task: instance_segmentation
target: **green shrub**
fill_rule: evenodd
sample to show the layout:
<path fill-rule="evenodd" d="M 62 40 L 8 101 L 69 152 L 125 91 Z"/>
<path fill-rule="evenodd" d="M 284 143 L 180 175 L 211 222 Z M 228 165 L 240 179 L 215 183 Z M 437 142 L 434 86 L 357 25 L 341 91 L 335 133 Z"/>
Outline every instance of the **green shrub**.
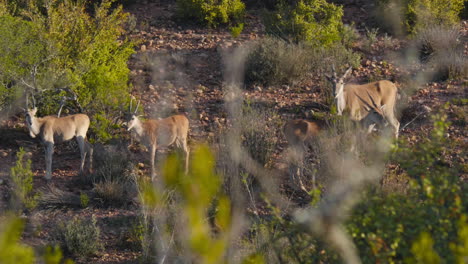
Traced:
<path fill-rule="evenodd" d="M 34 194 L 33 187 L 33 173 L 31 170 L 31 165 L 32 161 L 29 159 L 25 160 L 25 155 L 26 153 L 21 146 L 16 155 L 17 157 L 16 165 L 11 168 L 11 178 L 14 185 L 13 192 L 13 205 L 19 207 L 18 209 L 24 206 L 29 209 L 31 209 L 35 207 L 37 203 L 37 194 Z"/>
<path fill-rule="evenodd" d="M 89 204 L 89 196 L 87 194 L 83 193 L 81 193 L 80 196 L 80 203 L 83 208 L 86 208 Z"/>
<path fill-rule="evenodd" d="M 243 30 L 244 28 L 244 23 L 239 23 L 238 25 L 230 27 L 230 32 L 232 37 L 237 38 Z"/>
<path fill-rule="evenodd" d="M 457 222 L 464 217 L 468 203 L 463 197 L 466 192 L 466 186 L 461 186 L 457 172 L 458 166 L 450 167 L 446 162 L 444 157 L 451 148 L 451 144 L 445 137 L 448 124 L 444 114 L 434 116 L 434 128 L 430 137 L 415 145 L 403 140 L 395 147 L 394 157 L 403 169 L 411 179 L 410 186 L 407 194 L 381 194 L 371 191 L 367 193 L 362 201 L 354 210 L 352 216 L 348 222 L 348 227 L 365 263 L 385 262 L 399 262 L 414 257 L 415 252 L 422 247 L 426 248 L 430 246 L 429 240 L 420 237 L 423 232 L 428 232 L 432 233 L 434 251 L 443 259 L 449 263 L 454 263 L 456 256 L 450 249 L 450 244 L 457 239 Z M 418 240 L 422 244 L 418 246 L 411 244 Z"/>
<path fill-rule="evenodd" d="M 97 221 L 95 216 L 93 215 L 91 219 L 82 220 L 76 217 L 67 223 L 61 222 L 58 227 L 56 238 L 61 244 L 64 249 L 75 256 L 83 259 L 96 254 L 103 250 L 103 245 L 100 239 L 100 229 L 96 226 Z"/>
<path fill-rule="evenodd" d="M 356 29 L 354 23 L 353 23 L 350 25 L 345 24 L 341 29 L 340 36 L 341 34 L 341 41 L 343 45 L 347 48 L 352 48 L 355 43 L 359 40 L 360 36 L 359 32 Z"/>
<path fill-rule="evenodd" d="M 8 264 L 19 263 L 29 264 L 36 263 L 35 258 L 34 251 L 32 247 L 26 245 L 20 244 L 21 235 L 23 231 L 23 222 L 18 218 L 8 218 L 6 219 L 2 219 L 2 225 L 0 225 L 0 263 L 4 263 Z"/>
<path fill-rule="evenodd" d="M 464 7 L 464 0 L 453 0 L 449 1 L 443 0 L 379 0 L 379 6 L 380 10 L 377 14 L 385 20 L 392 19 L 387 16 L 398 16 L 403 19 L 393 22 L 400 24 L 395 26 L 396 28 L 400 27 L 407 33 L 413 34 L 428 26 L 439 25 L 449 26 L 457 24 L 461 18 L 459 17 Z M 388 10 L 393 10 L 398 10 L 395 12 L 388 12 Z"/>
<path fill-rule="evenodd" d="M 92 133 L 90 133 L 89 139 L 92 144 L 99 143 L 106 143 L 112 140 L 112 139 L 116 139 L 120 136 L 121 132 L 121 126 L 117 121 L 120 116 L 120 112 L 109 110 L 111 111 L 100 111 L 94 114 L 91 118 L 91 122 L 90 126 L 92 127 Z"/>
<path fill-rule="evenodd" d="M 204 23 L 214 28 L 220 24 L 228 24 L 226 23 L 236 24 L 241 23 L 243 19 L 245 10 L 245 4 L 240 0 L 177 0 L 178 13 L 181 18 L 190 18 L 202 23 Z"/>
<path fill-rule="evenodd" d="M 341 41 L 341 36 L 340 32 L 344 26 L 341 20 L 343 13 L 343 9 L 325 0 L 301 0 L 291 5 L 284 1 L 280 1 L 275 11 L 269 11 L 264 14 L 264 24 L 266 28 L 266 32 L 271 35 L 276 36 L 293 43 L 307 42 L 315 46 L 328 46 Z"/>

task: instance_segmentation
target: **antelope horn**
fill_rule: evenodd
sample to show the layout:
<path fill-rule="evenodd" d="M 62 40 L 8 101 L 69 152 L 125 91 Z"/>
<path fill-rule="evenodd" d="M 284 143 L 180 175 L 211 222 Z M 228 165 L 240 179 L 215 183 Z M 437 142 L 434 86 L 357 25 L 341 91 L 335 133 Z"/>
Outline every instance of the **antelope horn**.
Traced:
<path fill-rule="evenodd" d="M 366 91 L 368 95 L 368 96 L 372 103 L 374 108 L 377 110 L 381 110 L 380 109 L 375 102 L 373 98 L 368 91 Z"/>
<path fill-rule="evenodd" d="M 136 114 L 138 110 L 138 108 L 140 104 L 140 100 L 139 99 L 134 113 Z"/>
<path fill-rule="evenodd" d="M 36 102 L 34 96 L 35 95 L 31 95 L 33 102 L 33 108 L 36 108 Z"/>
<path fill-rule="evenodd" d="M 337 76 L 335 66 L 333 63 L 332 66 L 333 75 L 336 79 Z"/>
<path fill-rule="evenodd" d="M 375 108 L 377 107 L 373 107 L 367 102 L 362 98 L 355 92 L 354 93 L 358 99 L 359 98 L 362 101 L 367 108 L 366 109 L 368 112 L 371 109 L 375 109 L 377 111 L 379 110 Z"/>
<path fill-rule="evenodd" d="M 131 99 L 129 107 L 129 111 L 131 114 L 132 110 L 132 107 L 133 97 L 131 97 Z"/>
<path fill-rule="evenodd" d="M 345 78 L 351 73 L 352 67 L 352 66 L 348 68 L 343 76 L 343 78 Z"/>
<path fill-rule="evenodd" d="M 30 94 L 26 93 L 26 109 L 29 109 L 29 95 Z"/>

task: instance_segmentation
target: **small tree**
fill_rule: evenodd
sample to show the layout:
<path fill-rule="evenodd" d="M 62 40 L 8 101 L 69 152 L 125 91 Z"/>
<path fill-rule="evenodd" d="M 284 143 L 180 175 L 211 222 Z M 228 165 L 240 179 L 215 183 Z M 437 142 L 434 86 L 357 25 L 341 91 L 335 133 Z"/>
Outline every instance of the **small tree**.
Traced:
<path fill-rule="evenodd" d="M 31 170 L 31 159 L 23 160 L 26 153 L 22 147 L 21 147 L 17 153 L 17 158 L 16 165 L 11 168 L 11 178 L 13 182 L 14 186 L 14 193 L 12 202 L 14 206 L 20 207 L 24 206 L 29 209 L 31 209 L 35 207 L 37 203 L 37 195 L 33 195 L 33 174 Z"/>
<path fill-rule="evenodd" d="M 46 48 L 45 44 L 42 40 L 43 36 L 38 27 L 33 23 L 17 17 L 13 17 L 9 15 L 0 16 L 0 84 L 0 111 L 3 110 L 22 94 L 22 90 L 24 87 L 24 82 L 30 82 L 33 73 L 38 80 L 41 74 L 43 65 L 40 63 L 46 58 Z"/>

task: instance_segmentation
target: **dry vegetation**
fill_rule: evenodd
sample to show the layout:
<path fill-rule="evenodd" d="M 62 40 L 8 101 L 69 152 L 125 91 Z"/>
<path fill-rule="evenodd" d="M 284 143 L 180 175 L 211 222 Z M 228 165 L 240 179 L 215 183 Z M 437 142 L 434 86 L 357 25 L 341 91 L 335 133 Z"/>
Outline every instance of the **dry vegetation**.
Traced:
<path fill-rule="evenodd" d="M 131 90 L 125 85 L 112 91 L 115 100 L 99 94 L 99 102 L 92 102 L 93 95 L 84 90 L 85 85 L 96 85 L 96 91 L 106 86 L 75 68 L 64 87 L 86 75 L 76 90 L 87 99 L 92 124 L 88 136 L 94 144 L 94 171 L 86 175 L 78 175 L 80 159 L 75 142 L 55 146 L 52 181 L 45 180 L 45 161 L 40 141 L 29 137 L 23 114 L 16 106 L 24 104 L 22 97 L 0 89 L 0 224 L 0 240 L 0 264 L 3 259 L 2 243 L 14 245 L 10 252 L 22 252 L 26 264 L 34 249 L 36 257 L 48 263 L 58 263 L 63 256 L 78 263 L 222 263 L 362 263 L 390 262 L 431 263 L 465 263 L 468 253 L 468 191 L 467 144 L 468 24 L 466 20 L 445 26 L 427 25 L 405 37 L 401 25 L 384 26 L 375 16 L 375 1 L 327 1 L 342 5 L 344 28 L 337 28 L 331 42 L 318 43 L 267 35 L 272 29 L 265 27 L 263 17 L 274 14 L 272 1 L 246 1 L 246 16 L 240 20 L 245 7 L 237 1 L 227 17 L 217 17 L 224 6 L 217 7 L 215 16 L 206 21 L 190 22 L 177 15 L 177 1 L 120 1 L 131 16 L 121 28 L 127 31 L 118 60 L 128 61 L 128 68 L 108 80 L 125 80 L 128 72 Z M 348 117 L 337 117 L 332 88 L 324 76 L 331 73 L 333 64 L 341 74 L 352 65 L 351 82 L 364 83 L 386 79 L 396 83 L 399 91 L 396 113 L 401 124 L 399 141 L 394 141 L 387 129 L 365 136 Z M 139 99 L 146 118 L 157 119 L 183 113 L 189 120 L 190 170 L 186 175 L 178 148 L 158 149 L 156 155 L 156 178 L 151 182 L 147 148 L 132 139 L 122 124 L 129 95 Z M 315 121 L 322 129 L 299 154 L 288 148 L 282 126 L 294 118 Z M 59 73 L 44 71 L 37 82 L 46 87 L 47 74 L 54 76 L 50 91 L 41 94 L 42 113 L 56 113 L 57 99 L 64 95 L 63 91 L 55 93 Z M 7 237 L 5 229 L 23 231 L 22 237 Z M 83 51 L 81 63 L 89 62 L 91 55 Z M 284 34 L 290 25 L 277 20 Z M 4 98 L 11 98 L 10 107 L 3 107 Z M 11 216 L 13 211 L 23 219 L 23 224 Z M 26 83 L 37 81 L 25 72 Z M 68 105 L 66 112 L 73 113 L 78 107 Z M 126 48 L 136 45 L 133 56 Z M 4 87 L 21 87 L 16 82 Z M 310 20 L 300 24 L 306 28 Z M 24 62 L 28 67 L 36 62 Z M 244 30 L 237 36 L 240 25 Z"/>

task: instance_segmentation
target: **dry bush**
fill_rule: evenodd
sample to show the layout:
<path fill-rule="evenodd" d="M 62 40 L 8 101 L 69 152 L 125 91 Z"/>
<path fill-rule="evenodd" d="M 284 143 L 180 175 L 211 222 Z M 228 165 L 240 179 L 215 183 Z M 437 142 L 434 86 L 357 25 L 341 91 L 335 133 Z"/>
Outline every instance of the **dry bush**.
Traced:
<path fill-rule="evenodd" d="M 240 122 L 242 133 L 242 144 L 243 146 L 256 162 L 265 167 L 269 162 L 273 153 L 277 146 L 278 136 L 278 128 L 281 127 L 281 121 L 278 115 L 274 110 L 266 108 L 262 106 L 256 106 L 248 103 L 244 105 L 243 112 L 244 112 Z"/>
<path fill-rule="evenodd" d="M 416 36 L 416 40 L 421 61 L 427 63 L 433 70 L 433 80 L 457 79 L 468 75 L 468 60 L 464 53 L 464 44 L 461 40 L 460 29 L 456 27 L 431 26 L 420 31 Z"/>
<path fill-rule="evenodd" d="M 75 194 L 71 192 L 61 190 L 56 187 L 49 185 L 41 191 L 42 195 L 38 198 L 38 206 L 42 208 L 53 209 L 65 207 L 74 208 L 78 208 L 82 206 L 82 203 L 79 195 Z"/>

